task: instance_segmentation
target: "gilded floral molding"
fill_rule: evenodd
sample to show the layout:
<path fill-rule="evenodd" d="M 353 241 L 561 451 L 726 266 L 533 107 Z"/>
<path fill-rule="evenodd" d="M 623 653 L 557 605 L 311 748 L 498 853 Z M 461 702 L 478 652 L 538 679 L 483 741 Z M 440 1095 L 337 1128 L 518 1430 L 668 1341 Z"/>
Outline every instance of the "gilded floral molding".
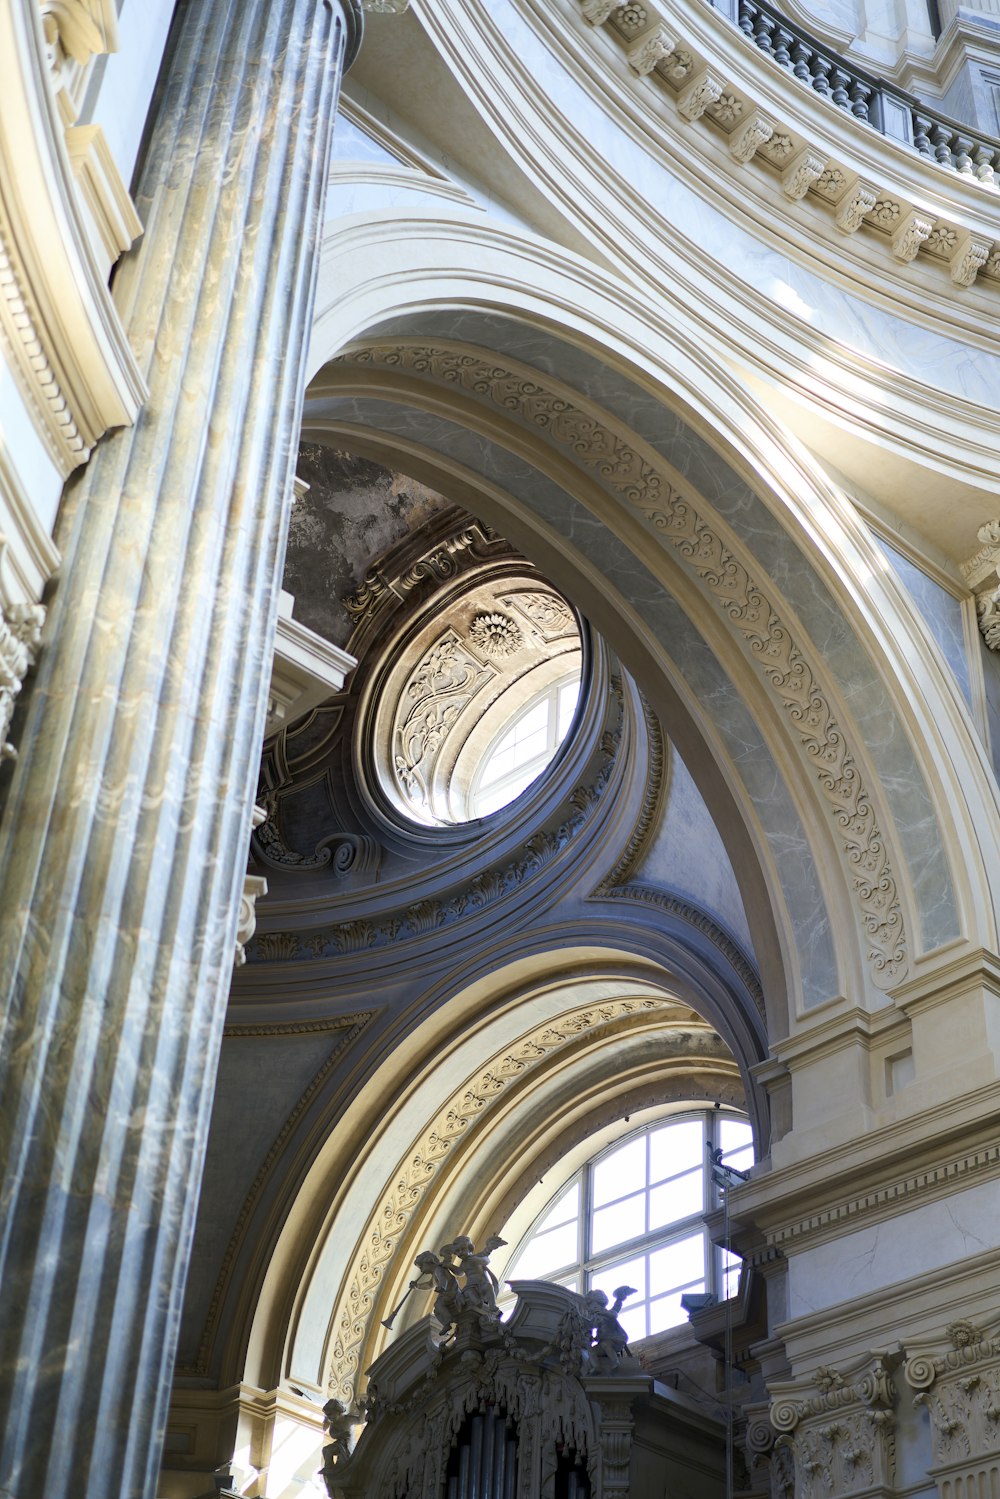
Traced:
<path fill-rule="evenodd" d="M 510 1050 L 495 1057 L 446 1101 L 414 1146 L 391 1186 L 372 1211 L 344 1283 L 346 1290 L 338 1302 L 333 1349 L 327 1375 L 329 1395 L 349 1402 L 354 1398 L 361 1351 L 367 1339 L 380 1286 L 401 1239 L 440 1168 L 458 1142 L 464 1139 L 475 1123 L 514 1082 L 523 1080 L 542 1062 L 581 1035 L 632 1015 L 641 1016 L 676 1008 L 672 999 L 617 1000 L 568 1012 L 519 1039 Z"/>
<path fill-rule="evenodd" d="M 907 943 L 896 879 L 858 759 L 828 700 L 819 673 L 780 615 L 765 586 L 668 478 L 608 426 L 573 405 L 566 391 L 555 394 L 530 377 L 476 353 L 433 345 L 396 343 L 358 351 L 342 357 L 342 363 L 428 375 L 476 395 L 538 427 L 646 519 L 673 548 L 749 646 L 751 658 L 803 748 L 818 782 L 842 847 L 866 936 L 873 982 L 884 990 L 906 977 Z"/>

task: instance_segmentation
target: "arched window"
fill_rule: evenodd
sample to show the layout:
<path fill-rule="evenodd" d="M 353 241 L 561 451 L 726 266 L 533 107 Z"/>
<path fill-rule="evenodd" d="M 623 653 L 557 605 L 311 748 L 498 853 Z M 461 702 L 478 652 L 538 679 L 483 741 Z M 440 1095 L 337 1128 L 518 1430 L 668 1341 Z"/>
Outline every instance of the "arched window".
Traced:
<path fill-rule="evenodd" d="M 621 1139 L 589 1160 L 553 1197 L 509 1259 L 504 1279 L 551 1279 L 579 1292 L 600 1288 L 610 1296 L 623 1283 L 636 1288 L 619 1317 L 632 1342 L 686 1321 L 680 1298 L 684 1293 L 711 1292 L 723 1300 L 736 1293 L 741 1260 L 710 1243 L 704 1219 L 721 1201 L 709 1169 L 709 1150 L 721 1148 L 723 1162 L 743 1171 L 753 1165 L 752 1128 L 744 1118 L 725 1111 L 713 1110 L 673 1115 Z"/>
<path fill-rule="evenodd" d="M 471 817 L 484 817 L 510 803 L 538 777 L 554 757 L 570 728 L 578 700 L 580 680 L 579 671 L 575 670 L 551 683 L 517 712 L 512 721 L 504 725 L 484 754 L 475 772 L 469 797 L 469 808 Z"/>

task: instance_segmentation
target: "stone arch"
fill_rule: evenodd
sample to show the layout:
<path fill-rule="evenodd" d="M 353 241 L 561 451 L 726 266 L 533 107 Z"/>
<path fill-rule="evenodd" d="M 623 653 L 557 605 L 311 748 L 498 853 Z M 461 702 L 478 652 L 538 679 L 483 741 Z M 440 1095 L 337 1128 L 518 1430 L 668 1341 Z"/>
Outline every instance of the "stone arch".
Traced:
<path fill-rule="evenodd" d="M 876 989 L 901 982 L 923 955 L 980 930 L 985 940 L 993 930 L 987 873 L 978 850 L 973 807 L 992 805 L 980 753 L 953 685 L 938 664 L 910 603 L 885 567 L 858 517 L 802 452 L 705 351 L 677 345 L 642 323 L 628 296 L 568 254 L 556 277 L 554 252 L 520 236 L 507 236 L 500 273 L 499 230 L 427 225 L 424 245 L 411 224 L 403 232 L 413 272 L 401 297 L 400 241 L 387 250 L 377 225 L 371 231 L 364 287 L 355 287 L 375 328 L 359 342 L 357 321 L 345 333 L 354 344 L 407 342 L 468 351 L 476 327 L 484 359 L 496 358 L 500 308 L 539 366 L 538 344 L 561 347 L 577 365 L 603 371 L 605 406 L 610 382 L 648 401 L 652 384 L 663 408 L 682 418 L 687 434 L 721 456 L 730 481 L 752 493 L 771 529 L 775 555 L 764 563 L 786 577 L 800 565 L 836 620 L 851 663 L 843 662 L 834 719 L 856 731 L 855 765 L 871 754 L 865 773 L 878 809 L 871 817 L 893 870 L 902 925 L 910 925 L 906 958 L 883 966 Z M 872 911 L 863 912 L 853 954 L 845 940 L 844 903 L 857 870 L 849 868 L 839 890 L 830 890 L 831 847 L 815 827 L 829 818 L 836 792 L 820 812 L 814 792 L 799 788 L 790 795 L 811 846 L 814 888 L 823 891 L 824 917 L 840 933 L 837 976 L 825 995 L 864 992 L 862 949 L 870 932 Z M 412 408 L 402 422 L 382 421 L 382 431 L 368 442 L 422 467 L 423 477 L 497 494 L 499 487 L 451 452 L 431 452 L 417 440 Z M 321 410 L 324 375 L 315 379 L 306 423 L 313 435 L 335 431 L 361 441 L 360 424 L 371 426 L 378 382 L 366 387 L 367 408 L 353 388 L 353 417 Z M 795 779 L 784 729 L 775 735 L 759 702 L 749 710 L 781 767 L 774 778 L 790 786 Z M 859 668 L 864 690 L 877 692 L 879 725 L 850 723 L 860 695 L 851 677 Z M 336 324 L 336 306 L 323 296 L 312 362 L 322 361 Z M 432 396 L 423 391 L 424 416 L 442 429 L 449 409 L 446 381 Z M 395 379 L 382 384 L 382 413 L 413 397 L 414 385 Z M 814 681 L 826 671 L 821 625 L 805 619 L 813 634 Z M 384 274 L 383 317 L 372 306 L 382 250 L 393 267 Z M 458 260 L 445 298 L 442 239 Z M 931 803 L 955 808 L 957 818 L 944 829 Z M 785 967 L 795 943 L 795 920 L 784 931 Z M 805 613 L 802 597 L 782 600 L 790 617 Z M 327 253 L 341 271 L 346 264 L 333 241 Z M 912 805 L 889 803 L 903 784 Z M 525 462 L 524 432 L 517 434 L 517 461 Z M 553 343 L 549 329 L 558 316 L 562 344 Z M 545 565 L 569 550 L 556 541 Z M 358 226 L 342 231 L 356 251 Z M 544 467 L 539 440 L 529 460 Z M 628 644 L 618 638 L 614 646 L 628 660 Z M 627 508 L 612 494 L 608 512 Z M 890 755 L 881 754 L 887 733 L 894 742 Z M 548 478 L 567 478 L 554 462 Z"/>
<path fill-rule="evenodd" d="M 767 1151 L 769 1124 L 766 1102 L 750 1071 L 766 1050 L 761 1027 L 711 1025 L 705 1015 L 725 1015 L 725 987 L 693 953 L 668 940 L 646 946 L 586 945 L 583 931 L 553 932 L 551 946 L 514 956 L 500 967 L 470 964 L 451 989 L 422 1005 L 425 1020 L 385 1051 L 305 1174 L 265 1275 L 243 1364 L 243 1378 L 266 1388 L 283 1381 L 301 1389 L 348 1388 L 385 1342 L 380 1323 L 407 1286 L 413 1254 L 460 1219 L 471 1234 L 488 1232 L 562 1149 L 613 1119 L 673 1100 L 746 1102 L 761 1154 Z M 402 1058 L 407 1082 L 397 1087 Z"/>

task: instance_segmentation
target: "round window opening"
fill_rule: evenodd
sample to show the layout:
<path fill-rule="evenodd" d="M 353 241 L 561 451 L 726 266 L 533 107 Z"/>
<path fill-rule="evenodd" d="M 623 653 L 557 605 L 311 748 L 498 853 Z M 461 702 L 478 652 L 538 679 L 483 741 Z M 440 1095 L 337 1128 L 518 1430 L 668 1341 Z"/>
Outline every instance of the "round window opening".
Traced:
<path fill-rule="evenodd" d="M 511 803 L 545 772 L 570 732 L 579 699 L 582 651 L 578 622 L 567 602 L 536 576 L 508 576 L 472 587 L 421 624 L 387 674 L 375 713 L 374 746 L 380 784 L 405 817 L 430 827 L 456 825 L 489 816 Z"/>

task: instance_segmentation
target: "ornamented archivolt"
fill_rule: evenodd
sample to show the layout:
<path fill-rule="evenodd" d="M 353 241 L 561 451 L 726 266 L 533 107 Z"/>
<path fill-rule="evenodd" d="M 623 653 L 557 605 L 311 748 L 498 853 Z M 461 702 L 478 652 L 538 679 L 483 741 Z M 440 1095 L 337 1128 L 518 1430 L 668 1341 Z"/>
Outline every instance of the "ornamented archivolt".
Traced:
<path fill-rule="evenodd" d="M 494 1058 L 447 1101 L 415 1145 L 390 1188 L 370 1216 L 358 1251 L 345 1279 L 346 1290 L 339 1303 L 333 1351 L 328 1371 L 328 1394 L 348 1402 L 353 1400 L 361 1350 L 366 1341 L 380 1285 L 399 1243 L 434 1178 L 458 1142 L 465 1138 L 476 1122 L 514 1082 L 521 1082 L 543 1061 L 581 1035 L 632 1015 L 642 1016 L 673 1009 L 672 1001 L 649 998 L 617 1000 L 568 1012 L 523 1037 L 510 1050 Z"/>
<path fill-rule="evenodd" d="M 803 747 L 818 780 L 843 848 L 869 946 L 868 955 L 876 985 L 887 989 L 907 972 L 907 943 L 896 880 L 863 774 L 810 661 L 777 611 L 762 581 L 756 578 L 671 481 L 612 430 L 533 379 L 474 353 L 420 344 L 392 344 L 345 355 L 344 362 L 406 369 L 460 386 L 544 430 L 648 520 L 698 578 L 747 643 L 753 660 Z"/>

